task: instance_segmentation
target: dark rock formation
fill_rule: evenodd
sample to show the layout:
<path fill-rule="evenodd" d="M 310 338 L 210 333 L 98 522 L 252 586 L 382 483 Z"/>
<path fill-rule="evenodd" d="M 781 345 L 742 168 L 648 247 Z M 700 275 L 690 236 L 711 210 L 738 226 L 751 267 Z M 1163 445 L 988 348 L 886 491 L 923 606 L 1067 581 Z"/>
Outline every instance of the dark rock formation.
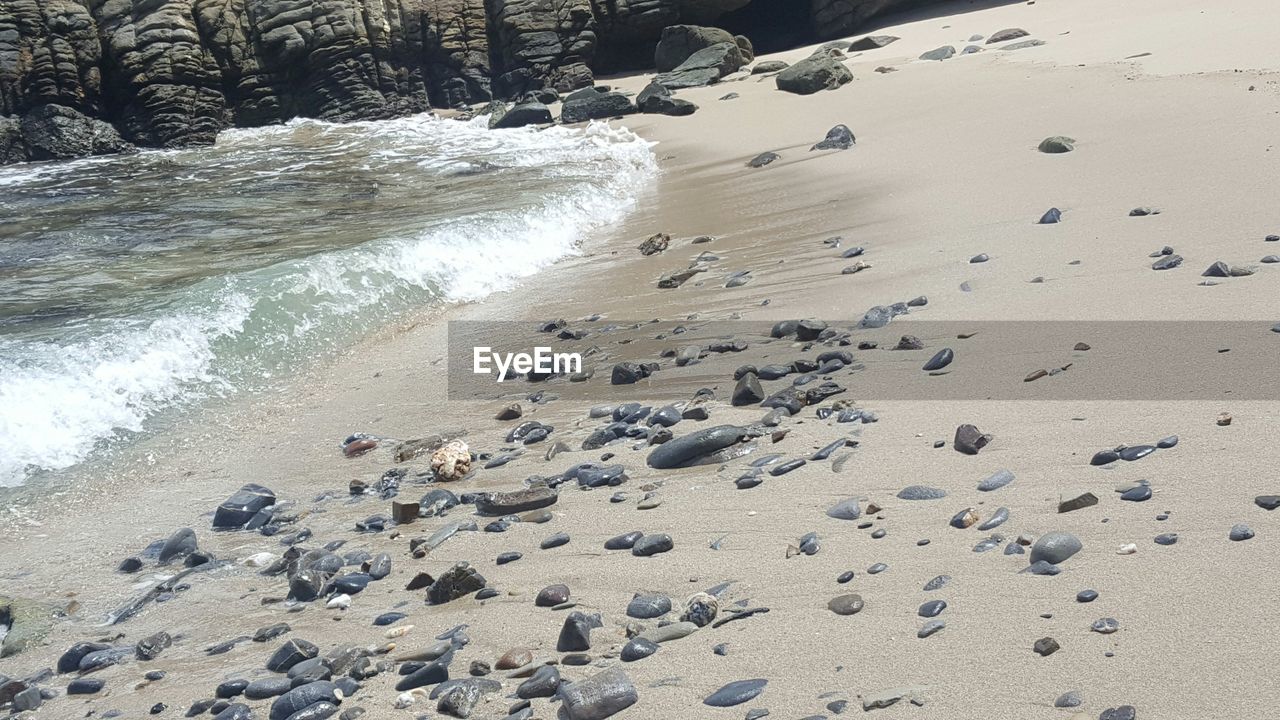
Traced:
<path fill-rule="evenodd" d="M 650 0 L 191 0 L 10 0 L 0 4 L 0 163 L 126 151 L 134 146 L 175 147 L 208 144 L 223 128 L 277 123 L 299 116 L 341 121 L 388 118 L 438 107 L 453 107 L 551 89 L 563 93 L 592 85 L 595 73 L 648 68 L 657 60 L 660 71 L 671 71 L 712 46 L 729 45 L 711 65 L 685 75 L 694 80 L 752 61 L 754 46 L 774 48 L 782 32 L 773 19 L 778 13 L 808 21 L 810 28 L 793 41 L 849 35 L 868 18 L 932 0 Z"/>

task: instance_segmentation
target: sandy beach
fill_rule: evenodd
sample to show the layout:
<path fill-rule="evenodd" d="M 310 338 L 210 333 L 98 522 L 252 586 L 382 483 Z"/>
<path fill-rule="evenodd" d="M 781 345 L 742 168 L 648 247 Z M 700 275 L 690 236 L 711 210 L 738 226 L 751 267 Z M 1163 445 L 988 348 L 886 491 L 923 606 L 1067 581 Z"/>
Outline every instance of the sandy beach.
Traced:
<path fill-rule="evenodd" d="M 635 115 L 613 122 L 652 142 L 659 174 L 624 221 L 568 259 L 485 301 L 423 312 L 272 391 L 215 405 L 105 461 L 83 465 L 0 520 L 2 592 L 61 610 L 30 648 L 0 661 L 0 677 L 30 678 L 82 641 L 131 648 L 126 660 L 83 675 L 106 683 L 96 694 L 65 695 L 74 672 L 41 679 L 60 692 L 27 717 L 181 717 L 226 681 L 271 678 L 265 662 L 288 640 L 313 642 L 322 658 L 344 647 L 366 649 L 372 672 L 333 713 L 348 718 L 445 717 L 425 691 L 401 708 L 402 657 L 430 649 L 455 627 L 448 678 L 465 679 L 476 661 L 491 669 L 512 648 L 529 648 L 534 662 L 521 671 L 493 668 L 472 718 L 552 718 L 569 712 L 560 697 L 533 697 L 525 715 L 516 688 L 539 666 L 555 667 L 564 686 L 618 667 L 639 698 L 614 718 L 786 718 L 853 716 L 1014 720 L 1136 717 L 1140 718 L 1272 717 L 1276 577 L 1267 570 L 1280 525 L 1256 497 L 1276 494 L 1278 266 L 1261 259 L 1280 250 L 1273 184 L 1280 175 L 1280 65 L 1273 47 L 1280 9 L 1263 2 L 1040 0 L 1029 3 L 944 3 L 869 31 L 900 40 L 842 58 L 854 81 L 807 96 L 778 91 L 773 74 L 738 73 L 714 85 L 677 92 L 700 107 L 691 117 Z M 402 469 L 396 500 L 413 502 L 437 487 L 457 494 L 515 491 L 583 463 L 624 466 L 626 482 L 588 490 L 564 481 L 544 522 L 516 521 L 498 533 L 465 502 L 437 515 L 364 533 L 356 525 L 392 509 L 376 489 L 385 472 Z M 632 403 L 682 412 L 702 387 L 712 391 L 707 420 L 680 419 L 668 442 L 721 424 L 754 429 L 748 454 L 694 467 L 651 468 L 657 424 L 601 447 L 582 447 L 608 420 L 588 416 L 591 407 Z M 541 341 L 585 351 L 590 378 L 490 384 L 482 400 L 463 398 L 449 322 L 517 348 Z M 390 557 L 390 571 L 339 608 L 288 599 L 290 579 L 244 565 L 248 557 L 330 547 Z M 840 392 L 761 424 L 770 408 L 731 402 L 742 366 L 810 365 L 761 383 L 767 396 L 784 389 L 826 351 L 853 356 L 798 391 L 836 383 Z M 118 565 L 181 528 L 191 528 L 210 565 L 183 578 L 188 587 L 114 625 L 109 616 L 182 567 L 178 563 L 121 574 Z M 721 621 L 744 609 L 766 609 L 662 643 L 650 658 L 622 662 L 630 637 L 678 619 L 687 597 L 715 588 Z M 212 530 L 213 510 L 246 482 L 269 487 L 283 508 L 277 534 Z M 477 459 L 463 480 L 428 483 L 430 453 L 398 463 L 401 441 L 458 433 Z M 1134 349 L 1103 323 L 1149 321 L 1196 372 L 1140 363 L 1129 376 L 1114 367 Z M 497 594 L 428 605 L 424 589 L 404 589 L 421 572 L 437 578 L 465 560 Z M 1062 531 L 1083 545 L 1046 574 L 1027 572 L 1035 541 Z M 1016 352 L 971 349 L 1011 321 L 1045 326 Z M 604 545 L 627 531 L 670 535 L 674 549 L 648 558 Z M 731 681 L 767 679 L 763 691 L 741 705 L 714 708 L 703 701 Z M 557 650 L 570 613 L 600 614 L 586 650 Z M 831 332 L 814 340 L 767 336 L 774 322 L 819 319 Z M 627 617 L 635 593 L 665 594 L 675 608 L 664 619 Z M 880 329 L 859 326 L 870 308 L 928 298 Z M 1091 464 L 1096 452 L 1178 439 L 1136 460 Z M 457 521 L 475 523 L 417 559 L 410 545 Z M 288 634 L 210 654 L 207 649 L 284 621 Z M 617 363 L 658 363 L 659 370 L 633 384 L 610 384 Z M 984 38 L 1017 27 L 1044 44 L 1008 51 Z M 973 455 L 955 449 L 957 427 L 968 424 L 993 437 Z M 689 267 L 702 252 L 716 257 L 678 288 L 659 288 L 660 277 Z M 155 660 L 135 659 L 133 644 L 162 631 L 173 641 Z M 507 433 L 530 420 L 555 428 L 544 441 L 524 446 Z M 536 607 L 534 597 L 550 584 L 568 585 L 572 607 Z M 838 124 L 857 136 L 848 150 L 809 150 Z M 1009 520 L 987 530 L 950 524 L 971 507 L 981 525 L 1005 507 Z M 374 450 L 346 458 L 341 444 L 355 432 L 378 438 Z M 922 605 L 937 599 L 945 626 L 922 638 Z M 584 337 L 563 342 L 538 327 L 557 318 Z M 865 605 L 847 616 L 829 609 L 834 597 L 857 593 Z M 1054 155 L 1036 149 L 1049 136 L 1073 137 L 1073 151 Z M 657 232 L 671 235 L 668 248 L 647 257 L 636 246 Z M 943 347 L 956 354 L 943 375 L 920 370 Z M 638 94 L 651 74 L 597 80 Z M 944 45 L 981 50 L 931 62 L 918 56 Z M 848 521 L 826 514 L 842 500 L 856 499 L 862 516 Z M 1237 277 L 1202 277 L 1216 261 L 1254 271 Z M 900 499 L 910 485 L 946 491 L 939 500 Z M 1180 268 L 1152 270 L 1164 246 L 1185 259 Z M 269 699 L 241 699 L 257 717 L 277 720 Z M 797 62 L 816 51 L 811 46 L 755 59 Z M 1016 479 L 987 493 L 978 484 L 1005 469 Z M 1097 503 L 1063 513 L 1059 503 L 1089 493 Z M 1151 499 L 1126 502 L 1119 492 L 1146 484 Z M 739 352 L 706 352 L 709 343 L 743 341 Z M 696 363 L 676 364 L 685 346 L 704 348 Z M 511 402 L 521 404 L 520 419 L 494 419 Z M 904 335 L 918 336 L 921 349 L 893 350 Z M 373 619 L 394 610 L 407 616 L 386 628 Z M 838 422 L 839 409 L 862 409 L 861 421 Z M 1025 383 L 1028 373 L 1068 366 L 1066 371 Z M 1045 637 L 1061 647 L 1044 657 L 1033 648 Z M 760 168 L 747 163 L 764 151 L 781 157 Z M 801 457 L 807 464 L 781 475 L 770 471 Z M 1060 209 L 1060 223 L 1037 224 L 1049 208 Z M 1100 619 L 1118 620 L 1118 632 L 1094 631 Z M 1235 525 L 1248 526 L 1249 540 L 1228 539 Z M 540 549 L 557 532 L 569 543 Z M 842 439 L 827 459 L 809 458 Z"/>

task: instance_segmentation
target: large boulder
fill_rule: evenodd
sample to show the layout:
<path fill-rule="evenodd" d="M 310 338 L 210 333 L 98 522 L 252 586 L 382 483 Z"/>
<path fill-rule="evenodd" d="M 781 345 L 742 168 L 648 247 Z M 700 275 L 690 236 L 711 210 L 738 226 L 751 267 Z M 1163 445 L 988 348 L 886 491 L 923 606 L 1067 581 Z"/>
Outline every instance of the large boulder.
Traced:
<path fill-rule="evenodd" d="M 838 60 L 827 55 L 815 55 L 798 62 L 781 71 L 775 78 L 778 90 L 805 95 L 828 89 L 835 89 L 853 80 L 852 73 Z"/>
<path fill-rule="evenodd" d="M 610 92 L 601 93 L 597 92 L 566 100 L 562 107 L 561 114 L 561 122 L 567 124 L 575 123 L 595 119 L 603 119 L 636 112 L 636 108 L 630 99 L 620 93 Z"/>
<path fill-rule="evenodd" d="M 654 50 L 654 66 L 659 73 L 668 72 L 678 67 L 698 51 L 722 43 L 738 44 L 736 39 L 730 32 L 714 27 L 704 27 L 692 25 L 673 25 L 663 29 L 661 36 Z"/>
<path fill-rule="evenodd" d="M 554 122 L 551 112 L 546 105 L 535 100 L 531 100 L 508 107 L 504 104 L 499 104 L 490 117 L 489 124 L 490 129 L 513 128 L 538 124 L 549 124 Z"/>
<path fill-rule="evenodd" d="M 668 89 L 675 89 L 704 86 L 716 83 L 725 76 L 743 67 L 746 63 L 737 44 L 733 42 L 724 42 L 697 51 L 672 71 L 658 74 L 654 80 Z"/>
<path fill-rule="evenodd" d="M 697 110 L 697 106 L 689 101 L 673 97 L 669 89 L 656 82 L 652 82 L 637 95 L 636 104 L 641 113 L 662 114 L 676 116 L 683 116 L 692 114 Z"/>
<path fill-rule="evenodd" d="M 19 127 L 26 160 L 54 160 L 133 151 L 134 146 L 124 140 L 111 124 L 89 117 L 74 109 L 59 105 L 49 104 L 36 107 L 22 116 Z"/>

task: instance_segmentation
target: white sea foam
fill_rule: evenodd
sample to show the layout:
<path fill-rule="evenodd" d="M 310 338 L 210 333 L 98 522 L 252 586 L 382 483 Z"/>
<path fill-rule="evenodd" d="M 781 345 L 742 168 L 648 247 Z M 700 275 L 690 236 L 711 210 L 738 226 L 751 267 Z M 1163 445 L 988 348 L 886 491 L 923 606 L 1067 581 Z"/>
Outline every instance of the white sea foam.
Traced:
<path fill-rule="evenodd" d="M 172 300 L 127 317 L 89 319 L 50 336 L 0 335 L 0 485 L 20 484 L 32 471 L 61 469 L 76 464 L 105 443 L 148 428 L 148 420 L 164 410 L 256 386 L 308 358 L 354 339 L 372 318 L 385 320 L 430 301 L 475 301 L 576 251 L 589 232 L 618 221 L 630 208 L 656 167 L 648 144 L 626 131 L 595 123 L 584 130 L 567 129 L 488 131 L 482 119 L 466 123 L 417 118 L 345 126 L 305 120 L 278 127 L 227 132 L 215 150 L 222 153 L 269 153 L 273 142 L 298 133 L 307 134 L 312 145 L 376 142 L 366 157 L 368 169 L 401 152 L 398 162 L 415 158 L 414 147 L 426 143 L 442 151 L 422 160 L 443 169 L 482 165 L 488 156 L 500 155 L 505 166 L 524 164 L 549 170 L 547 193 L 513 208 L 456 213 L 406 236 L 373 238 L 364 243 L 244 272 L 204 279 Z M 36 176 L 83 171 L 83 165 L 46 165 L 25 173 Z M 284 160 L 275 173 L 306 173 L 307 158 Z M 14 171 L 0 177 L 0 185 L 24 182 Z M 558 188 L 557 176 L 575 179 Z"/>

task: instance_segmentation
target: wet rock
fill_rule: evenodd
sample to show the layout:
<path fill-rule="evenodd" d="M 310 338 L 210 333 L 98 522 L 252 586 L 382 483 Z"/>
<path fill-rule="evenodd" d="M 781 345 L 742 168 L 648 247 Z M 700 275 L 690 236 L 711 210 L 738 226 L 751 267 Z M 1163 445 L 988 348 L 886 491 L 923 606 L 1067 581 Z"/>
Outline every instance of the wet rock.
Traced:
<path fill-rule="evenodd" d="M 655 534 L 642 536 L 632 548 L 632 554 L 641 557 L 647 557 L 667 552 L 673 549 L 674 545 L 673 541 L 669 535 L 665 534 Z"/>
<path fill-rule="evenodd" d="M 325 681 L 318 681 L 299 686 L 280 696 L 272 704 L 269 716 L 270 720 L 287 720 L 311 706 L 319 703 L 339 700 L 337 688 L 333 683 Z"/>
<path fill-rule="evenodd" d="M 516 128 L 531 125 L 548 125 L 553 123 L 554 119 L 547 105 L 534 99 L 508 107 L 504 105 L 496 109 L 491 115 L 488 124 L 491 129 L 499 129 Z"/>
<path fill-rule="evenodd" d="M 634 662 L 648 657 L 656 653 L 659 648 L 657 644 L 641 637 L 637 637 L 630 640 L 622 649 L 620 653 L 620 659 L 624 662 Z"/>
<path fill-rule="evenodd" d="M 571 595 L 569 587 L 563 584 L 555 584 L 543 588 L 537 595 L 535 599 L 535 606 L 540 607 L 552 607 L 559 605 L 568 601 Z"/>
<path fill-rule="evenodd" d="M 214 528 L 227 529 L 243 527 L 260 511 L 275 504 L 277 498 L 272 491 L 261 485 L 249 483 L 233 494 L 216 509 L 212 523 Z"/>
<path fill-rule="evenodd" d="M 695 464 L 712 454 L 736 444 L 746 436 L 747 432 L 744 428 L 728 425 L 722 425 L 711 428 L 697 431 L 674 439 L 655 448 L 649 455 L 646 461 L 649 467 L 657 469 L 668 469 L 687 466 Z"/>
<path fill-rule="evenodd" d="M 940 370 L 948 366 L 954 360 L 954 352 L 949 348 L 943 348 L 930 359 L 923 367 L 923 371 L 930 372 Z"/>
<path fill-rule="evenodd" d="M 319 648 L 314 644 L 302 639 L 293 639 L 281 646 L 267 661 L 266 668 L 271 671 L 281 673 L 287 672 L 298 663 L 319 656 Z"/>

